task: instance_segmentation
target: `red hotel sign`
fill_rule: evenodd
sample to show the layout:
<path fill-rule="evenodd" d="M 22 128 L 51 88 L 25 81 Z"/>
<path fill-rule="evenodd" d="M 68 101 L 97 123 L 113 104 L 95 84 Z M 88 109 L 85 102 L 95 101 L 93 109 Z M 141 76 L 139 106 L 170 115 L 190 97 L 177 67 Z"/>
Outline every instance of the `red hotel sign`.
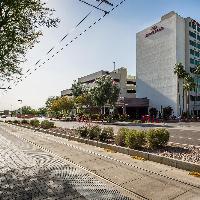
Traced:
<path fill-rule="evenodd" d="M 160 27 L 159 29 L 156 25 L 151 28 L 151 32 L 146 34 L 145 38 L 146 36 L 146 38 L 152 35 L 156 34 L 156 33 L 161 31 L 164 30 L 164 27 Z"/>

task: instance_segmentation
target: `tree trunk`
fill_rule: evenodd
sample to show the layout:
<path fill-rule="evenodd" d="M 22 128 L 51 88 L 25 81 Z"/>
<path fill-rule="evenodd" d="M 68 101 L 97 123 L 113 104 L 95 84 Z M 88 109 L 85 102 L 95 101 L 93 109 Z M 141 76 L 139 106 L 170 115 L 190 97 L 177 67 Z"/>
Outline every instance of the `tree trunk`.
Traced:
<path fill-rule="evenodd" d="M 187 114 L 187 119 L 189 116 L 189 91 L 187 91 L 186 105 L 186 109 L 187 111 L 186 110 Z"/>

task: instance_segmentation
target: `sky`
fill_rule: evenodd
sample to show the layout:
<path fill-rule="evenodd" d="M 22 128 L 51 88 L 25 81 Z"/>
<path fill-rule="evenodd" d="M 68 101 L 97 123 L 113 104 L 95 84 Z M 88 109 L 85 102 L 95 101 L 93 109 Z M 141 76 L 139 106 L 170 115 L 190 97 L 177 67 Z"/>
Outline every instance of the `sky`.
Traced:
<path fill-rule="evenodd" d="M 171 11 L 174 11 L 184 17 L 190 17 L 200 22 L 200 17 L 199 12 L 200 4 L 200 0 L 127 0 L 120 6 L 104 18 L 92 28 L 79 38 L 66 47 L 71 40 L 88 27 L 95 21 L 104 14 L 103 12 L 92 8 L 82 3 L 78 0 L 44 0 L 47 4 L 47 6 L 56 10 L 53 16 L 59 17 L 61 21 L 58 28 L 49 29 L 45 28 L 42 29 L 43 33 L 39 43 L 31 50 L 27 54 L 27 62 L 22 65 L 25 70 L 30 69 L 34 72 L 16 86 L 11 85 L 12 89 L 8 93 L 0 92 L 0 110 L 13 110 L 23 106 L 30 106 L 37 109 L 44 106 L 47 98 L 51 96 L 59 96 L 62 90 L 69 88 L 73 82 L 79 77 L 101 70 L 113 71 L 113 62 L 116 62 L 116 68 L 125 67 L 128 69 L 128 74 L 136 75 L 136 33 L 151 25 L 160 21 L 161 16 Z M 55 51 L 63 47 L 63 52 L 58 54 L 36 71 L 34 71 L 35 63 L 39 60 L 46 61 Z M 93 10 L 92 14 L 75 31 L 72 31 L 73 27 L 91 10 Z M 112 7 L 103 4 L 101 8 L 107 10 L 112 9 Z M 95 5 L 99 4 L 94 0 L 84 0 Z M 63 42 L 59 42 L 64 35 L 70 32 Z M 114 4 L 118 3 L 122 0 L 109 0 Z M 56 47 L 48 56 L 47 53 L 52 47 Z"/>

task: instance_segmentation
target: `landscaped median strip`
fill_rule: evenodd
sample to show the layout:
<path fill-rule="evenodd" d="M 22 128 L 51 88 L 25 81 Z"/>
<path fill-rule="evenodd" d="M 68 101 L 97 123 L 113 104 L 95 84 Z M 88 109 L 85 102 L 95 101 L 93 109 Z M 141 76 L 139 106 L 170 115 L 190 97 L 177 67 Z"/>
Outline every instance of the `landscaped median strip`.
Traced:
<path fill-rule="evenodd" d="M 56 136 L 65 138 L 71 140 L 76 141 L 82 143 L 88 144 L 94 146 L 106 149 L 109 149 L 109 151 L 123 153 L 121 154 L 126 154 L 136 158 L 136 157 L 155 162 L 173 167 L 185 170 L 192 172 L 195 172 L 200 173 L 200 165 L 193 163 L 179 160 L 150 153 L 132 149 L 124 147 L 113 145 L 97 141 L 93 140 L 86 139 L 56 132 L 39 128 L 35 128 L 18 124 L 17 125 L 22 127 L 31 129 L 36 131 L 40 131 L 46 133 Z M 122 163 L 124 162 L 122 161 L 118 161 Z M 17 124 L 12 124 L 15 125 Z"/>

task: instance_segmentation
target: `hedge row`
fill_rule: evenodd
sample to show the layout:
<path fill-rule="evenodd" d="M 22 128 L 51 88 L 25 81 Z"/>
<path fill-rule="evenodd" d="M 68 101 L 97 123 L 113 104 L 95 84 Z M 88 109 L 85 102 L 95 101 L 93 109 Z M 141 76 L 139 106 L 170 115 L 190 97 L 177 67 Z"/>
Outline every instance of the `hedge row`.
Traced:
<path fill-rule="evenodd" d="M 45 120 L 41 122 L 39 120 L 35 119 L 33 119 L 29 121 L 25 119 L 21 120 L 23 121 L 16 120 L 12 121 L 9 120 L 5 122 L 19 124 L 29 124 L 34 127 L 40 127 L 44 129 L 48 129 L 53 128 L 55 127 L 54 122 L 50 122 L 47 120 Z"/>
<path fill-rule="evenodd" d="M 84 126 L 80 127 L 76 130 L 79 136 L 85 138 L 87 138 L 93 140 L 98 140 L 104 142 L 114 138 L 114 132 L 112 127 L 104 127 L 103 130 L 100 126 L 96 125 L 87 125 L 89 126 Z"/>
<path fill-rule="evenodd" d="M 161 129 L 157 129 L 141 130 L 137 130 L 125 128 L 120 128 L 115 138 L 115 144 L 121 146 L 125 146 L 131 148 L 143 148 L 141 147 L 157 148 L 165 146 L 168 143 L 169 139 L 169 132 L 165 129 L 159 128 Z"/>

